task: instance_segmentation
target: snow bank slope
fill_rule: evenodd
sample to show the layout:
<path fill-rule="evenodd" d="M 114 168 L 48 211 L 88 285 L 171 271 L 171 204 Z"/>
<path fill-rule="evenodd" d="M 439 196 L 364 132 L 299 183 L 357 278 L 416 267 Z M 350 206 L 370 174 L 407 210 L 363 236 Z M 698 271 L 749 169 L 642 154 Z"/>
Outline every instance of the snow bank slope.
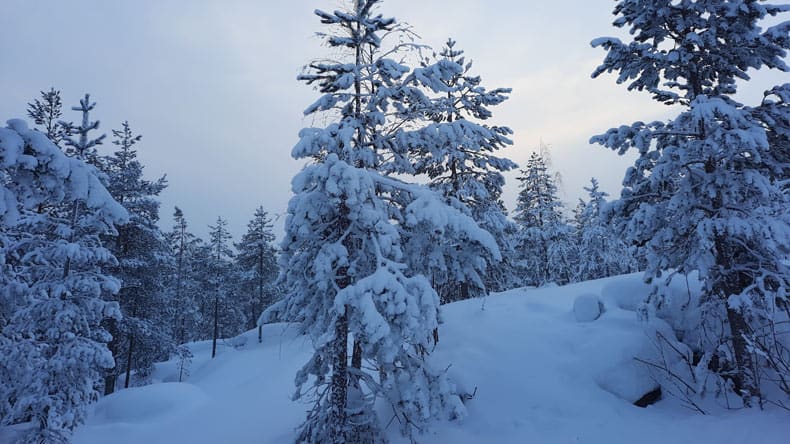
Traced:
<path fill-rule="evenodd" d="M 420 441 L 427 443 L 607 443 L 718 443 L 783 442 L 790 434 L 790 414 L 778 410 L 722 413 L 705 417 L 686 409 L 670 398 L 643 410 L 630 404 L 654 385 L 648 371 L 633 360 L 634 355 L 650 358 L 655 352 L 650 339 L 655 329 L 669 329 L 662 321 L 644 326 L 628 308 L 647 291 L 636 274 L 561 287 L 515 290 L 487 298 L 446 305 L 435 358 L 452 363 L 449 371 L 462 389 L 477 393 L 467 404 L 469 415 L 463 422 L 440 424 Z M 264 328 L 264 344 L 257 344 L 254 331 L 247 334 L 247 344 L 237 349 L 225 346 L 216 360 L 208 360 L 209 348 L 203 343 L 194 344 L 195 358 L 182 403 L 173 401 L 173 383 L 126 390 L 100 401 L 90 422 L 76 433 L 76 444 L 173 443 L 290 443 L 307 407 L 290 401 L 295 371 L 309 358 L 310 344 L 281 324 Z M 574 300 L 581 294 L 600 295 L 606 310 L 593 322 L 578 322 L 573 312 Z M 173 362 L 160 364 L 156 379 L 172 381 L 177 371 Z M 401 442 L 395 426 L 391 426 L 392 442 Z M 141 412 L 155 407 L 161 410 L 154 416 Z"/>

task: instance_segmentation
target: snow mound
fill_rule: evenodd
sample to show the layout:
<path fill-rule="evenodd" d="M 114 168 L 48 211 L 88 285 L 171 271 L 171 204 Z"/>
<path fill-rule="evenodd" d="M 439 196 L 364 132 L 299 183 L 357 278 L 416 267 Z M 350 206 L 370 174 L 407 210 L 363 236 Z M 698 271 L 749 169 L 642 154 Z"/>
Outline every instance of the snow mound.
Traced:
<path fill-rule="evenodd" d="M 100 400 L 95 407 L 91 422 L 107 424 L 108 423 L 143 423 L 153 420 L 159 420 L 175 414 L 188 413 L 191 409 L 204 403 L 208 400 L 207 396 L 199 387 L 185 383 L 161 383 L 142 387 L 138 387 L 121 390 Z"/>
<path fill-rule="evenodd" d="M 591 293 L 587 293 L 578 296 L 574 301 L 573 309 L 577 322 L 591 322 L 599 318 L 603 312 L 603 304 L 597 295 Z"/>
<path fill-rule="evenodd" d="M 651 287 L 643 282 L 641 274 L 628 275 L 616 280 L 611 280 L 604 285 L 601 294 L 607 305 L 615 306 L 624 310 L 635 312 L 639 307 L 648 297 L 651 291 Z"/>
<path fill-rule="evenodd" d="M 627 360 L 619 363 L 609 368 L 603 373 L 596 378 L 597 384 L 604 390 L 630 403 L 634 403 L 648 393 L 660 387 L 655 380 L 651 374 L 649 369 L 646 365 L 634 360 Z"/>

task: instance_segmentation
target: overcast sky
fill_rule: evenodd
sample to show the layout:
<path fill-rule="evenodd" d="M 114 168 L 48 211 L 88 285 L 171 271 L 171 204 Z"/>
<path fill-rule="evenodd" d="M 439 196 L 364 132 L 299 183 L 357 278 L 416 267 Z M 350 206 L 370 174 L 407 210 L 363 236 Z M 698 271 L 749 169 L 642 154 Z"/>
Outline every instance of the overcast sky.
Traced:
<path fill-rule="evenodd" d="M 342 3 L 338 0 L 69 0 L 0 0 L 0 120 L 24 116 L 28 102 L 50 86 L 62 91 L 65 104 L 71 106 L 87 91 L 98 104 L 92 117 L 100 119 L 104 133 L 128 120 L 134 130 L 144 135 L 138 151 L 149 178 L 166 173 L 171 184 L 162 196 L 163 227 L 169 229 L 174 204 L 182 207 L 194 232 L 203 236 L 219 214 L 229 220 L 232 233 L 238 239 L 258 204 L 274 214 L 284 214 L 290 194 L 290 179 L 303 165 L 289 157 L 299 129 L 311 123 L 301 115 L 304 108 L 317 98 L 317 93 L 294 79 L 304 64 L 326 53 L 314 33 L 322 29 L 313 9 L 334 9 Z M 410 23 L 426 43 L 439 48 L 449 35 L 456 39 L 487 87 L 513 87 L 511 99 L 494 110 L 494 124 L 511 126 L 516 144 L 500 153 L 522 165 L 541 140 L 552 146 L 553 167 L 563 175 L 563 198 L 573 206 L 592 176 L 599 178 L 605 190 L 617 196 L 624 171 L 633 161 L 588 143 L 590 136 L 631 121 L 666 118 L 673 110 L 651 102 L 646 94 L 628 92 L 609 75 L 592 81 L 590 74 L 603 57 L 603 50 L 590 48 L 590 39 L 623 33 L 611 27 L 613 0 L 390 0 L 383 2 L 382 13 Z M 759 72 L 741 94 L 740 100 L 755 104 L 769 85 L 787 82 L 786 74 Z M 509 175 L 504 200 L 512 211 L 518 189 L 514 174 Z M 79 115 L 67 110 L 65 118 L 78 121 Z M 109 154 L 112 145 L 102 147 Z"/>

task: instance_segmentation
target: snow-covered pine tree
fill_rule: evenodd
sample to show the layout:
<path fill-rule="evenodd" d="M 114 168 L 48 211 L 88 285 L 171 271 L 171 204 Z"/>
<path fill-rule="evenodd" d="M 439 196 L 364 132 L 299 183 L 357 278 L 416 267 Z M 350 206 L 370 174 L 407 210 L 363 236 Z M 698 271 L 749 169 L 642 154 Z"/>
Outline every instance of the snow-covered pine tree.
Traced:
<path fill-rule="evenodd" d="M 526 285 L 540 286 L 550 282 L 561 284 L 569 282 L 573 275 L 576 253 L 572 235 L 572 230 L 563 213 L 563 205 L 559 198 L 554 176 L 549 173 L 547 164 L 542 154 L 534 151 L 519 177 L 520 187 L 514 219 L 520 226 L 519 245 L 520 264 Z"/>
<path fill-rule="evenodd" d="M 402 81 L 409 69 L 394 59 L 398 49 L 381 48 L 383 35 L 396 35 L 399 27 L 395 20 L 375 13 L 380 0 L 354 0 L 348 11 L 315 12 L 333 30 L 321 35 L 343 60 L 314 62 L 300 79 L 317 86 L 323 96 L 305 111 L 307 115 L 325 112 L 330 123 L 324 128 L 303 128 L 292 156 L 313 161 L 292 182 L 294 197 L 290 200 L 280 261 L 286 293 L 284 300 L 267 310 L 285 319 L 300 322 L 300 329 L 314 340 L 314 355 L 298 374 L 296 400 L 312 394 L 313 403 L 296 441 L 338 443 L 384 441 L 373 405 L 379 396 L 388 404 L 405 435 L 424 429 L 431 419 L 449 414 L 462 415 L 463 408 L 444 373 L 445 366 L 433 366 L 428 356 L 433 346 L 432 332 L 437 326 L 439 298 L 424 275 L 412 275 L 404 260 L 404 241 L 400 230 L 421 224 L 436 232 L 452 232 L 486 246 L 498 260 L 497 244 L 490 234 L 480 229 L 470 217 L 447 205 L 442 197 L 424 186 L 407 183 L 381 173 L 413 173 L 407 147 L 399 144 L 401 132 L 411 129 L 405 98 L 420 94 Z"/>
<path fill-rule="evenodd" d="M 257 320 L 263 311 L 276 300 L 276 287 L 275 282 L 278 274 L 277 253 L 273 244 L 275 237 L 272 231 L 272 220 L 262 206 L 256 209 L 253 219 L 249 222 L 247 231 L 242 237 L 240 242 L 235 245 L 237 252 L 235 259 L 236 268 L 240 276 L 240 291 L 247 314 L 247 330 L 254 328 Z M 262 342 L 262 326 L 258 325 L 258 341 Z"/>
<path fill-rule="evenodd" d="M 790 44 L 788 21 L 762 30 L 758 23 L 764 18 L 786 12 L 789 7 L 752 0 L 719 1 L 621 0 L 615 5 L 616 27 L 628 27 L 635 40 L 626 43 L 611 37 L 595 39 L 591 45 L 607 50 L 605 61 L 594 71 L 593 78 L 607 72 L 618 72 L 618 83 L 628 82 L 628 90 L 648 91 L 656 101 L 681 107 L 680 115 L 666 122 L 638 123 L 609 130 L 606 134 L 593 137 L 592 141 L 622 153 L 634 147 L 640 156 L 627 172 L 617 210 L 631 217 L 626 230 L 629 240 L 646 245 L 648 265 L 646 279 L 650 280 L 673 268 L 682 275 L 697 271 L 703 283 L 703 321 L 709 333 L 719 331 L 715 339 L 699 334 L 699 344 L 689 344 L 704 355 L 697 371 L 711 369 L 732 380 L 745 405 L 755 405 L 761 393 L 759 368 L 764 368 L 766 357 L 755 354 L 754 342 L 764 320 L 777 320 L 777 302 L 786 303 L 790 272 L 784 260 L 790 247 L 790 216 L 788 209 L 786 146 L 777 145 L 771 121 L 754 118 L 761 112 L 733 100 L 738 80 L 748 81 L 748 70 L 764 67 L 790 71 L 783 59 Z M 777 106 L 786 117 L 786 101 Z"/>
<path fill-rule="evenodd" d="M 166 236 L 174 262 L 168 282 L 169 299 L 173 301 L 170 312 L 172 321 L 172 335 L 177 346 L 197 339 L 199 334 L 199 327 L 202 319 L 198 297 L 199 291 L 199 285 L 196 275 L 194 262 L 197 249 L 201 240 L 188 231 L 188 224 L 181 208 L 175 207 L 173 218 L 173 228 Z"/>
<path fill-rule="evenodd" d="M 580 199 L 575 214 L 575 240 L 578 251 L 578 261 L 573 280 L 577 282 L 602 278 L 636 271 L 636 264 L 630 253 L 628 246 L 623 240 L 615 228 L 606 217 L 607 193 L 600 190 L 597 179 L 592 178 L 590 186 L 583 189 L 588 193 L 588 201 Z"/>
<path fill-rule="evenodd" d="M 59 91 L 52 88 L 48 91 L 40 91 L 41 98 L 28 104 L 28 115 L 41 129 L 54 144 L 59 146 L 63 140 L 70 136 L 69 129 L 70 127 L 59 120 L 62 116 L 62 100 Z"/>
<path fill-rule="evenodd" d="M 207 340 L 213 338 L 213 312 L 215 289 L 215 280 L 213 275 L 215 271 L 212 267 L 213 263 L 210 246 L 200 238 L 196 238 L 191 254 L 190 266 L 191 278 L 187 283 L 194 283 L 194 290 L 191 294 L 192 298 L 196 304 L 198 315 L 197 317 L 199 322 L 194 331 L 188 333 L 193 336 L 193 340 Z"/>
<path fill-rule="evenodd" d="M 232 237 L 227 229 L 227 221 L 218 216 L 215 225 L 209 227 L 209 241 L 208 245 L 210 257 L 209 258 L 210 281 L 212 288 L 212 321 L 213 325 L 212 344 L 212 358 L 216 357 L 216 349 L 217 343 L 220 333 L 220 307 L 224 309 L 226 304 L 228 303 L 229 289 L 230 262 L 233 256 L 230 244 Z"/>
<path fill-rule="evenodd" d="M 100 183 L 98 170 L 79 159 L 66 157 L 56 145 L 41 132 L 30 130 L 22 120 L 10 120 L 6 128 L 0 129 L 0 195 L 0 216 L 2 256 L 0 263 L 11 267 L 13 274 L 4 274 L 0 306 L 10 307 L 2 326 L 0 339 L 0 420 L 3 425 L 31 419 L 34 426 L 19 439 L 23 443 L 66 443 L 75 427 L 85 420 L 88 404 L 96 399 L 104 370 L 112 366 L 112 356 L 105 345 L 111 338 L 100 324 L 107 317 L 120 317 L 117 304 L 103 301 L 101 293 L 118 291 L 119 282 L 103 273 L 102 267 L 114 262 L 113 256 L 101 246 L 99 235 L 113 230 L 114 224 L 126 222 L 127 214 Z M 41 204 L 79 207 L 80 213 L 38 212 Z"/>
<path fill-rule="evenodd" d="M 481 78 L 470 73 L 473 62 L 467 61 L 453 39 L 449 39 L 436 60 L 413 71 L 405 81 L 427 90 L 425 98 L 411 101 L 411 111 L 422 115 L 429 123 L 416 131 L 403 133 L 405 144 L 410 148 L 416 174 L 426 174 L 430 179 L 430 185 L 439 192 L 453 205 L 468 212 L 478 224 L 494 236 L 503 251 L 507 229 L 512 228 L 499 202 L 505 180 L 501 173 L 518 167 L 513 161 L 493 155 L 500 149 L 512 144 L 508 136 L 513 132 L 507 127 L 489 125 L 485 123 L 493 115 L 490 108 L 505 102 L 511 90 L 507 88 L 497 88 L 489 91 L 481 85 Z M 422 253 L 415 256 L 416 263 L 409 263 L 413 268 L 429 274 L 443 303 L 481 295 L 485 292 L 486 268 L 493 274 L 507 273 L 510 261 L 492 266 L 495 262 L 480 245 L 448 241 L 448 233 L 436 234 L 422 227 L 407 233 L 411 243 L 418 245 Z M 497 276 L 497 281 L 506 280 L 505 276 Z"/>
<path fill-rule="evenodd" d="M 113 131 L 113 144 L 118 147 L 114 154 L 103 158 L 100 164 L 107 177 L 108 189 L 113 197 L 126 208 L 130 215 L 129 223 L 117 226 L 118 235 L 103 237 L 104 244 L 118 260 L 118 265 L 110 267 L 107 271 L 122 282 L 120 293 L 109 298 L 120 303 L 123 319 L 119 322 L 108 320 L 108 330 L 113 336 L 110 347 L 117 365 L 106 376 L 105 394 L 113 393 L 117 376 L 125 372 L 124 387 L 129 387 L 132 370 L 142 382 L 150 373 L 154 362 L 167 359 L 174 348 L 168 325 L 167 313 L 171 302 L 166 299 L 164 283 L 165 273 L 171 265 L 172 258 L 163 235 L 157 225 L 159 218 L 159 202 L 156 198 L 167 186 L 164 176 L 152 182 L 143 178 L 143 166 L 137 158 L 137 144 L 142 137 L 133 133 L 128 122 L 123 122 L 121 128 Z"/>

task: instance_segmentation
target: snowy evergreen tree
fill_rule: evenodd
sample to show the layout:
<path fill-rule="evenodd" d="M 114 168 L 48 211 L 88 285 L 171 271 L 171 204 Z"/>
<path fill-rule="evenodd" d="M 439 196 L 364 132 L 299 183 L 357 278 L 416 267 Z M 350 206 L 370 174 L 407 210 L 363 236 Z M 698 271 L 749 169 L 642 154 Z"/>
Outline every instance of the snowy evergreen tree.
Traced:
<path fill-rule="evenodd" d="M 520 256 L 520 266 L 523 270 L 526 285 L 538 286 L 551 282 L 562 284 L 569 282 L 572 277 L 577 258 L 572 235 L 572 229 L 567 222 L 563 213 L 563 205 L 559 198 L 554 176 L 549 173 L 547 163 L 542 154 L 535 152 L 531 156 L 518 178 L 521 188 L 517 200 L 517 206 L 514 218 L 521 228 L 519 244 Z"/>
<path fill-rule="evenodd" d="M 465 210 L 498 240 L 502 249 L 506 231 L 511 226 L 499 202 L 504 182 L 503 172 L 516 168 L 516 164 L 507 159 L 494 156 L 496 151 L 513 143 L 508 137 L 512 132 L 509 128 L 484 124 L 492 115 L 490 108 L 505 102 L 511 89 L 499 88 L 489 91 L 482 86 L 481 78 L 470 74 L 472 63 L 467 61 L 453 39 L 448 39 L 437 60 L 416 70 L 405 80 L 428 90 L 423 100 L 412 100 L 411 111 L 422 113 L 429 123 L 416 131 L 404 133 L 404 142 L 410 147 L 416 174 L 425 174 L 431 179 L 430 185 L 457 207 Z M 448 242 L 448 232 L 438 236 L 430 231 L 418 228 L 413 232 L 407 234 L 423 253 L 416 256 L 417 262 L 410 265 L 416 270 L 429 273 L 443 303 L 480 295 L 485 292 L 485 269 L 506 272 L 507 262 L 494 265 L 494 261 L 481 246 L 467 245 L 461 242 Z"/>
<path fill-rule="evenodd" d="M 574 281 L 587 281 L 636 271 L 636 264 L 627 245 L 622 241 L 621 236 L 606 217 L 607 194 L 599 189 L 597 180 L 592 177 L 590 187 L 585 187 L 589 197 L 587 201 L 581 199 L 575 213 L 576 244 L 578 249 L 578 265 L 574 277 Z"/>
<path fill-rule="evenodd" d="M 421 94 L 403 81 L 410 68 L 390 58 L 400 47 L 383 49 L 382 35 L 397 35 L 400 28 L 395 20 L 375 13 L 379 0 L 354 0 L 349 11 L 315 12 L 332 31 L 322 35 L 330 46 L 347 57 L 345 61 L 312 63 L 300 80 L 317 85 L 323 96 L 304 112 L 309 115 L 324 113 L 332 121 L 325 128 L 305 128 L 293 152 L 294 158 L 315 160 L 294 178 L 280 262 L 286 289 L 285 299 L 267 311 L 298 323 L 314 342 L 315 353 L 298 374 L 296 400 L 312 395 L 313 405 L 299 431 L 298 442 L 379 442 L 383 440 L 373 404 L 381 396 L 407 435 L 423 429 L 432 418 L 463 414 L 463 408 L 445 375 L 445 366 L 433 366 L 428 356 L 433 347 L 432 333 L 437 326 L 439 297 L 423 274 L 413 274 L 405 262 L 403 231 L 420 225 L 438 233 L 454 233 L 468 243 L 484 244 L 498 261 L 498 247 L 490 234 L 478 228 L 472 218 L 445 203 L 445 199 L 427 187 L 403 182 L 396 174 L 413 173 L 407 141 L 415 119 L 404 100 Z"/>
<path fill-rule="evenodd" d="M 210 272 L 209 279 L 212 289 L 212 323 L 213 327 L 212 340 L 212 359 L 216 356 L 217 341 L 220 336 L 220 327 L 222 323 L 220 317 L 220 308 L 225 309 L 230 295 L 228 279 L 230 272 L 230 261 L 233 255 L 230 245 L 231 236 L 227 229 L 227 222 L 219 216 L 214 226 L 210 226 L 208 249 L 209 255 L 208 267 Z"/>
<path fill-rule="evenodd" d="M 697 271 L 703 283 L 703 327 L 708 334 L 698 333 L 698 344 L 690 344 L 704 356 L 697 370 L 703 372 L 712 369 L 730 380 L 746 406 L 755 405 L 754 399 L 761 396 L 760 370 L 771 357 L 757 353 L 753 344 L 759 341 L 766 321 L 775 322 L 780 313 L 776 304 L 786 304 L 789 271 L 785 261 L 790 241 L 787 184 L 787 145 L 781 145 L 781 128 L 772 129 L 774 116 L 787 115 L 785 97 L 766 107 L 751 108 L 733 100 L 738 80 L 749 80 L 748 70 L 764 67 L 790 71 L 783 59 L 790 44 L 790 21 L 762 30 L 757 24 L 765 17 L 787 11 L 788 7 L 752 0 L 713 1 L 628 0 L 616 2 L 616 27 L 628 27 L 635 40 L 626 43 L 611 37 L 596 39 L 591 43 L 608 51 L 604 63 L 593 72 L 594 78 L 605 72 L 617 72 L 619 83 L 628 82 L 628 90 L 647 90 L 656 101 L 681 107 L 680 115 L 666 122 L 638 123 L 613 129 L 591 140 L 622 153 L 634 147 L 640 154 L 634 166 L 627 171 L 617 210 L 630 217 L 626 232 L 629 239 L 646 246 L 648 265 L 646 279 L 651 280 L 670 268 L 684 274 Z M 719 332 L 711 341 L 710 332 Z"/>
<path fill-rule="evenodd" d="M 257 320 L 263 311 L 275 301 L 277 288 L 275 282 L 278 274 L 277 253 L 273 244 L 275 237 L 272 231 L 272 220 L 262 206 L 255 210 L 254 218 L 248 223 L 248 229 L 236 247 L 236 268 L 240 275 L 240 292 L 244 300 L 245 310 L 247 314 L 247 330 L 254 328 Z M 262 326 L 258 326 L 258 340 L 262 342 Z"/>
<path fill-rule="evenodd" d="M 48 91 L 40 91 L 41 98 L 28 104 L 28 115 L 41 129 L 54 144 L 59 146 L 63 140 L 70 136 L 69 131 L 69 126 L 59 120 L 62 116 L 62 100 L 59 91 L 52 88 Z"/>
<path fill-rule="evenodd" d="M 212 339 L 214 332 L 214 299 L 216 286 L 214 274 L 216 270 L 212 268 L 213 262 L 210 246 L 200 238 L 197 238 L 191 256 L 191 278 L 190 283 L 194 284 L 194 291 L 191 296 L 197 307 L 197 317 L 198 323 L 195 330 L 191 334 L 194 340 L 203 340 Z"/>
<path fill-rule="evenodd" d="M 105 345 L 111 338 L 100 324 L 107 317 L 120 318 L 117 304 L 103 301 L 100 294 L 119 290 L 119 282 L 102 271 L 102 267 L 116 262 L 110 252 L 101 246 L 99 235 L 112 231 L 114 224 L 126 222 L 127 214 L 100 183 L 98 171 L 78 158 L 67 158 L 43 132 L 29 130 L 23 121 L 11 120 L 7 128 L 0 129 L 0 195 L 0 241 L 3 270 L 0 305 L 5 313 L 0 340 L 0 416 L 3 426 L 31 418 L 34 426 L 19 439 L 24 443 L 67 443 L 73 429 L 85 420 L 88 404 L 96 399 L 104 370 L 112 366 L 112 356 Z M 71 213 L 38 212 L 42 204 L 75 208 Z"/>
<path fill-rule="evenodd" d="M 173 230 L 165 235 L 174 261 L 168 283 L 169 299 L 173 301 L 170 312 L 172 320 L 172 335 L 177 345 L 198 339 L 202 319 L 199 300 L 199 283 L 196 277 L 195 262 L 197 249 L 201 242 L 196 236 L 188 231 L 188 224 L 181 208 L 175 207 Z"/>
<path fill-rule="evenodd" d="M 141 136 L 133 134 L 128 122 L 123 122 L 121 129 L 112 131 L 114 138 L 113 142 L 118 148 L 114 154 L 103 159 L 101 164 L 108 179 L 108 189 L 113 197 L 126 208 L 130 215 L 130 221 L 117 227 L 118 235 L 104 238 L 105 244 L 119 262 L 117 266 L 110 267 L 107 271 L 122 282 L 121 291 L 111 299 L 119 302 L 123 318 L 120 323 L 108 319 L 108 330 L 114 336 L 110 346 L 117 366 L 106 376 L 105 395 L 113 392 L 117 376 L 125 372 L 125 387 L 129 387 L 132 370 L 141 381 L 152 371 L 154 362 L 167 359 L 174 346 L 170 333 L 167 316 L 170 301 L 165 298 L 164 273 L 171 264 L 171 258 L 163 235 L 157 226 L 159 219 L 159 202 L 156 197 L 167 187 L 164 176 L 152 182 L 143 178 L 143 166 L 137 159 L 136 144 L 141 140 Z"/>

